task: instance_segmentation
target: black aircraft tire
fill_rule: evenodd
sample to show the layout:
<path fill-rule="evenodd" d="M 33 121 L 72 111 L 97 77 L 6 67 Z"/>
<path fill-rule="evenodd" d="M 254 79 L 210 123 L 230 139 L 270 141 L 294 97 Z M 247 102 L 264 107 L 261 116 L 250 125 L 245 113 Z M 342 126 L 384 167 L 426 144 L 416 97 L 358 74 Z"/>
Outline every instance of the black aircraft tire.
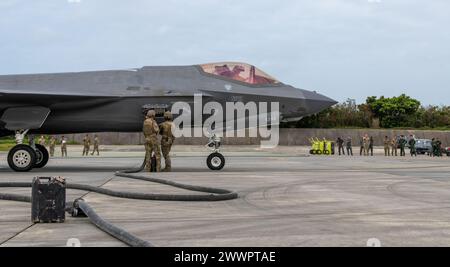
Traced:
<path fill-rule="evenodd" d="M 49 154 L 47 150 L 44 146 L 37 144 L 36 145 L 36 152 L 37 156 L 35 166 L 34 164 L 34 168 L 43 168 L 48 162 L 49 158 Z M 40 156 L 38 155 L 39 153 L 40 155 Z"/>
<path fill-rule="evenodd" d="M 223 155 L 219 153 L 213 153 L 209 155 L 207 159 L 207 165 L 210 170 L 217 171 L 222 170 L 225 165 L 225 159 Z"/>
<path fill-rule="evenodd" d="M 36 153 L 34 149 L 27 145 L 20 144 L 15 146 L 8 152 L 8 156 L 7 158 L 9 167 L 13 170 L 17 172 L 27 172 L 34 168 L 36 161 Z"/>

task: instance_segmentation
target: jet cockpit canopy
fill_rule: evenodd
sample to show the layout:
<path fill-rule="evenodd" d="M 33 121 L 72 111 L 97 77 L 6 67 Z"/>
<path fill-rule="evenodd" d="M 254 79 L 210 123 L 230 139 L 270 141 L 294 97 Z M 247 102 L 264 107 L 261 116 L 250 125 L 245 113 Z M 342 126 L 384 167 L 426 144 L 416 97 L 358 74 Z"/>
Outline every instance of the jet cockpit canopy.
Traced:
<path fill-rule="evenodd" d="M 219 63 L 213 63 L 200 65 L 200 66 L 204 72 L 210 74 L 215 75 L 234 80 L 254 85 L 274 85 L 281 84 L 279 81 L 257 68 L 255 66 L 244 63 L 228 62 L 223 62 Z"/>

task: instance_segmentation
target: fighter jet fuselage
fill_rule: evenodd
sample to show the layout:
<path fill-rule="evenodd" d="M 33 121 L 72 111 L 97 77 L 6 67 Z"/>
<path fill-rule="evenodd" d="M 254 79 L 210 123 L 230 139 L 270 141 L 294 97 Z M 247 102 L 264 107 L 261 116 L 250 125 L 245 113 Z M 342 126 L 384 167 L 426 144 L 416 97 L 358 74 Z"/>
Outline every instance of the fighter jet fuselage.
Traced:
<path fill-rule="evenodd" d="M 166 67 L 144 67 L 139 69 L 50 74 L 13 75 L 0 76 L 0 135 L 11 135 L 15 131 L 29 129 L 31 133 L 59 134 L 97 132 L 137 132 L 141 130 L 143 117 L 142 107 L 155 105 L 171 107 L 173 103 L 180 101 L 192 103 L 195 95 L 202 95 L 204 103 L 211 101 L 222 103 L 239 101 L 244 103 L 251 102 L 279 102 L 281 117 L 285 120 L 295 120 L 308 115 L 316 113 L 336 103 L 334 100 L 314 92 L 295 88 L 281 83 L 253 66 L 242 63 L 217 63 L 201 65 Z M 42 124 L 32 122 L 39 116 L 27 116 L 27 111 L 41 113 Z M 38 106 L 38 112 L 32 109 Z"/>

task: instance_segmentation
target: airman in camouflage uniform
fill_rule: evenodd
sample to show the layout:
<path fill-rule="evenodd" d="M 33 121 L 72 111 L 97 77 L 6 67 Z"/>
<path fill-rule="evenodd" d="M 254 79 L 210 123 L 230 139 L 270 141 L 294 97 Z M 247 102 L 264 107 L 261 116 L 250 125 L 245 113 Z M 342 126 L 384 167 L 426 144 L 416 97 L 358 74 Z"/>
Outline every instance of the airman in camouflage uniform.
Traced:
<path fill-rule="evenodd" d="M 97 156 L 99 156 L 99 139 L 97 135 L 94 135 L 94 140 L 93 147 L 94 147 L 92 152 L 91 155 L 94 155 L 95 152 L 97 152 Z"/>
<path fill-rule="evenodd" d="M 160 133 L 162 137 L 161 142 L 161 146 L 162 154 L 165 160 L 165 167 L 162 171 L 170 172 L 171 170 L 171 164 L 170 151 L 175 138 L 173 134 L 173 125 L 172 120 L 173 118 L 171 112 L 167 111 L 164 115 L 165 122 L 164 122 L 159 126 L 160 130 Z"/>
<path fill-rule="evenodd" d="M 53 135 L 50 139 L 49 145 L 50 151 L 50 156 L 53 157 L 54 157 L 55 149 L 57 140 L 56 139 Z"/>
<path fill-rule="evenodd" d="M 62 157 L 67 157 L 67 139 L 63 136 L 62 135 L 61 142 L 61 151 Z"/>
<path fill-rule="evenodd" d="M 393 137 L 391 141 L 391 155 L 393 156 L 397 156 L 398 145 L 397 138 L 395 137 Z"/>
<path fill-rule="evenodd" d="M 91 141 L 90 137 L 88 136 L 90 135 L 86 135 L 83 140 L 83 156 L 88 156 L 89 154 L 90 147 Z"/>
<path fill-rule="evenodd" d="M 410 138 L 408 143 L 410 148 L 410 154 L 411 156 L 415 156 L 417 157 L 416 145 L 416 141 L 414 136 L 412 135 L 410 135 Z"/>
<path fill-rule="evenodd" d="M 436 142 L 436 153 L 438 157 L 442 157 L 442 143 L 438 137 L 435 142 Z"/>
<path fill-rule="evenodd" d="M 43 134 L 39 139 L 38 142 L 40 145 L 45 147 L 46 145 L 46 140 Z"/>
<path fill-rule="evenodd" d="M 388 136 L 385 136 L 384 143 L 384 148 L 385 156 L 389 156 L 391 155 L 390 151 L 391 141 Z"/>
<path fill-rule="evenodd" d="M 146 164 L 146 170 L 150 172 L 151 170 L 151 160 L 154 152 L 156 159 L 156 171 L 159 172 L 160 170 L 160 153 L 159 149 L 157 136 L 159 132 L 159 127 L 155 119 L 156 114 L 154 110 L 151 110 L 147 112 L 146 118 L 143 124 L 143 131 L 145 139 L 146 159 L 147 163 Z"/>

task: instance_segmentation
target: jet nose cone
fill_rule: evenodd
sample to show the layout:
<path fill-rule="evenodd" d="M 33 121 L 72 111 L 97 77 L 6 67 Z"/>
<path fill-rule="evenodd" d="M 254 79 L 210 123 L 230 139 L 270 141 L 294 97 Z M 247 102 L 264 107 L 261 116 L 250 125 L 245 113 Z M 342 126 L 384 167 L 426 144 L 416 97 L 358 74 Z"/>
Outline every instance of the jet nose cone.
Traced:
<path fill-rule="evenodd" d="M 338 102 L 328 97 L 323 95 L 316 92 L 312 92 L 303 90 L 303 94 L 304 94 L 309 113 L 311 114 L 315 114 L 338 103 Z"/>
<path fill-rule="evenodd" d="M 295 88 L 290 89 L 291 97 L 288 105 L 284 105 L 285 108 L 283 114 L 283 118 L 290 120 L 297 120 L 303 117 L 318 113 L 323 110 L 332 106 L 338 103 L 338 102 L 328 97 L 323 95 L 316 92 Z"/>

